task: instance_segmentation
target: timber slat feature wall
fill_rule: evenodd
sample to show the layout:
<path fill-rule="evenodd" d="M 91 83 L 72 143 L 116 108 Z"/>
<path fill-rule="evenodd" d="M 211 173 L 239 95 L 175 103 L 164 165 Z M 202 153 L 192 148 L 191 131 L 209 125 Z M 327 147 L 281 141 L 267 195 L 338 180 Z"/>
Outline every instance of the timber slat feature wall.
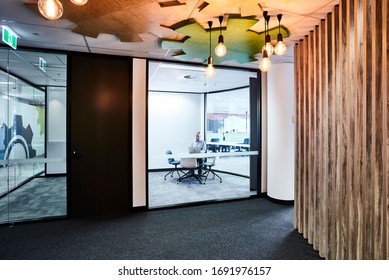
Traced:
<path fill-rule="evenodd" d="M 295 117 L 296 121 L 295 134 L 295 227 L 325 259 L 389 259 L 389 126 L 388 122 L 389 116 L 388 86 L 389 80 L 389 39 L 388 0 L 343 0 L 303 39 L 295 46 Z"/>

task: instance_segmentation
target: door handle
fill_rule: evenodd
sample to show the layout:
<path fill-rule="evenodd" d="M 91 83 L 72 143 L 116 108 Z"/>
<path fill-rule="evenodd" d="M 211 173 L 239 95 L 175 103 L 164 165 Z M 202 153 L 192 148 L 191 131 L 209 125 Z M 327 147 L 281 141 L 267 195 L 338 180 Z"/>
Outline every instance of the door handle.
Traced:
<path fill-rule="evenodd" d="M 72 158 L 75 159 L 79 159 L 83 158 L 83 156 L 79 154 L 74 150 L 72 153 Z"/>

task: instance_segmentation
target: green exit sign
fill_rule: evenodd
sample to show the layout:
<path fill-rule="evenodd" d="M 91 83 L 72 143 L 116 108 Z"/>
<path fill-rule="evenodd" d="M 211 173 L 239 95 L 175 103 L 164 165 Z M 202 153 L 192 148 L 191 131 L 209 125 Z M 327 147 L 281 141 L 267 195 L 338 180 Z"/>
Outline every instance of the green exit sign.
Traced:
<path fill-rule="evenodd" d="M 5 26 L 2 26 L 2 38 L 3 42 L 4 42 L 10 46 L 14 49 L 17 49 L 17 37 L 14 32 L 10 31 L 12 30 Z"/>

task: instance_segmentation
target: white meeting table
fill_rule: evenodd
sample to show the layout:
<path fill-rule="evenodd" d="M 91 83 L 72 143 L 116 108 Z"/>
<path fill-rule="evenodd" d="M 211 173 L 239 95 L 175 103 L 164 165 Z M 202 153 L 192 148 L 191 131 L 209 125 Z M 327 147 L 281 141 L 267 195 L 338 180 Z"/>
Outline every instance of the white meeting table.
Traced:
<path fill-rule="evenodd" d="M 226 157 L 241 156 L 245 156 L 258 155 L 258 151 L 247 151 L 243 152 L 226 152 L 198 153 L 177 153 L 169 154 L 164 155 L 164 158 L 202 158 L 221 157 Z"/>

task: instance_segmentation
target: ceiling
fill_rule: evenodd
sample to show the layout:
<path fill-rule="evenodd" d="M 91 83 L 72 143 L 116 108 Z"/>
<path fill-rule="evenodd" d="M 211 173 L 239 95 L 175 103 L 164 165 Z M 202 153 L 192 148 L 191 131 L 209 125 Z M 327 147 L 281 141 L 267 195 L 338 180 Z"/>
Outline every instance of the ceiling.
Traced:
<path fill-rule="evenodd" d="M 276 14 L 283 14 L 282 26 L 288 30 L 288 36 L 283 39 L 289 49 L 284 56 L 270 56 L 271 63 L 294 63 L 293 45 L 313 30 L 340 0 L 89 0 L 84 7 L 77 7 L 71 4 L 69 0 L 60 0 L 64 7 L 64 14 L 61 19 L 54 21 L 47 20 L 41 16 L 37 10 L 37 0 L 0 0 L 0 25 L 10 27 L 18 37 L 18 50 L 14 51 L 0 40 L 0 69 L 4 70 L 0 75 L 0 97 L 12 101 L 5 105 L 18 106 L 11 100 L 19 100 L 30 103 L 43 105 L 45 96 L 42 92 L 7 74 L 7 72 L 39 86 L 66 86 L 66 54 L 58 51 L 69 51 L 146 58 L 156 60 L 149 64 L 149 89 L 156 91 L 199 93 L 224 91 L 222 94 L 213 94 L 212 111 L 217 112 L 239 113 L 247 111 L 247 96 L 239 93 L 246 91 L 250 77 L 255 77 L 258 70 L 258 60 L 262 58 L 260 53 L 249 54 L 256 59 L 242 62 L 232 58 L 218 61 L 218 65 L 237 67 L 245 69 L 239 71 L 226 67 L 216 67 L 216 76 L 211 79 L 206 78 L 203 63 L 210 53 L 198 54 L 187 59 L 187 64 L 178 64 L 179 60 L 177 55 L 182 53 L 182 49 L 161 47 L 164 40 L 182 42 L 190 35 L 181 33 L 178 28 L 194 22 L 200 26 L 199 32 L 206 30 L 208 21 L 212 21 L 214 28 L 219 28 L 218 17 L 224 15 L 222 25 L 226 33 L 226 46 L 231 48 L 234 44 L 243 49 L 245 44 L 236 43 L 244 35 L 227 36 L 232 26 L 229 20 L 237 17 L 254 20 L 253 24 L 244 28 L 257 33 L 253 38 L 260 37 L 264 30 L 263 11 L 268 11 L 272 17 L 269 23 L 269 29 L 277 28 Z M 38 66 L 39 56 L 47 61 L 47 72 L 40 70 Z M 276 40 L 275 35 L 272 39 L 274 45 Z M 261 44 L 253 39 L 254 44 Z M 201 45 L 207 44 L 206 39 Z"/>
<path fill-rule="evenodd" d="M 272 63 L 293 63 L 293 45 L 306 35 L 338 4 L 339 0 L 205 0 L 89 0 L 85 6 L 79 7 L 71 4 L 69 0 L 61 0 L 65 11 L 61 19 L 53 21 L 43 18 L 37 9 L 37 0 L 0 0 L 0 24 L 10 27 L 18 36 L 18 50 L 14 51 L 1 41 L 0 43 L 0 68 L 39 86 L 66 86 L 66 55 L 54 51 L 70 51 L 147 58 L 158 61 L 149 65 L 150 90 L 190 92 L 215 92 L 248 86 L 248 78 L 256 75 L 260 53 L 254 55 L 254 61 L 243 63 L 233 59 L 217 60 L 219 65 L 227 66 L 227 68 L 217 67 L 216 76 L 211 79 L 205 77 L 203 64 L 209 53 L 199 58 L 191 57 L 185 61 L 191 63 L 185 65 L 165 62 L 182 62 L 176 54 L 182 54 L 182 50 L 163 48 L 163 40 L 182 42 L 189 36 L 175 31 L 186 24 L 196 23 L 205 30 L 208 28 L 208 21 L 213 21 L 214 28 L 219 28 L 218 16 L 224 15 L 222 25 L 226 34 L 232 19 L 237 17 L 249 19 L 255 23 L 248 29 L 260 35 L 264 30 L 263 11 L 268 11 L 271 16 L 269 28 L 278 28 L 277 14 L 283 13 L 281 25 L 288 30 L 289 36 L 283 40 L 289 48 L 285 56 L 270 56 Z M 16 96 L 21 87 L 9 87 L 10 81 L 0 81 L 0 92 L 5 92 L 9 89 L 13 89 Z M 41 71 L 38 66 L 39 56 L 47 60 L 47 72 Z M 252 70 L 239 72 L 228 70 L 229 66 Z M 51 50 L 43 52 L 31 50 L 22 50 L 23 47 Z M 241 36 L 236 36 L 237 42 Z M 275 45 L 275 35 L 272 39 Z"/>
<path fill-rule="evenodd" d="M 219 27 L 218 16 L 224 15 L 224 20 L 222 25 L 228 29 L 228 17 L 233 14 L 258 19 L 257 23 L 249 29 L 260 34 L 264 29 L 263 11 L 267 11 L 272 16 L 268 27 L 273 28 L 278 26 L 276 14 L 283 14 L 281 24 L 288 29 L 290 36 L 284 40 L 288 47 L 288 53 L 281 57 L 271 56 L 272 63 L 293 62 L 293 45 L 310 32 L 340 0 L 204 0 L 141 0 L 89 0 L 85 6 L 79 7 L 71 4 L 69 0 L 60 0 L 64 8 L 64 13 L 61 19 L 54 21 L 47 20 L 40 15 L 36 7 L 37 0 L 0 0 L 0 24 L 9 26 L 18 36 L 18 45 L 46 49 L 95 53 L 99 53 L 174 61 L 178 61 L 174 56 L 181 50 L 161 48 L 161 41 L 165 39 L 176 40 L 183 40 L 187 34 L 182 34 L 175 32 L 175 25 L 189 20 L 195 21 L 206 30 L 208 20 L 214 21 L 214 27 Z M 225 65 L 254 69 L 258 68 L 258 61 L 243 63 L 232 60 L 219 63 Z M 189 62 L 197 62 L 202 63 L 203 59 L 194 58 Z M 261 53 L 255 56 L 260 59 Z M 275 44 L 277 38 L 272 38 Z"/>
<path fill-rule="evenodd" d="M 249 87 L 249 77 L 257 77 L 257 72 L 248 70 L 239 70 L 231 68 L 218 68 L 214 77 L 210 78 L 206 77 L 204 70 L 206 66 L 187 64 L 171 63 L 155 61 L 151 61 L 149 65 L 149 91 L 159 91 L 187 93 L 213 93 L 231 90 L 237 90 Z"/>

